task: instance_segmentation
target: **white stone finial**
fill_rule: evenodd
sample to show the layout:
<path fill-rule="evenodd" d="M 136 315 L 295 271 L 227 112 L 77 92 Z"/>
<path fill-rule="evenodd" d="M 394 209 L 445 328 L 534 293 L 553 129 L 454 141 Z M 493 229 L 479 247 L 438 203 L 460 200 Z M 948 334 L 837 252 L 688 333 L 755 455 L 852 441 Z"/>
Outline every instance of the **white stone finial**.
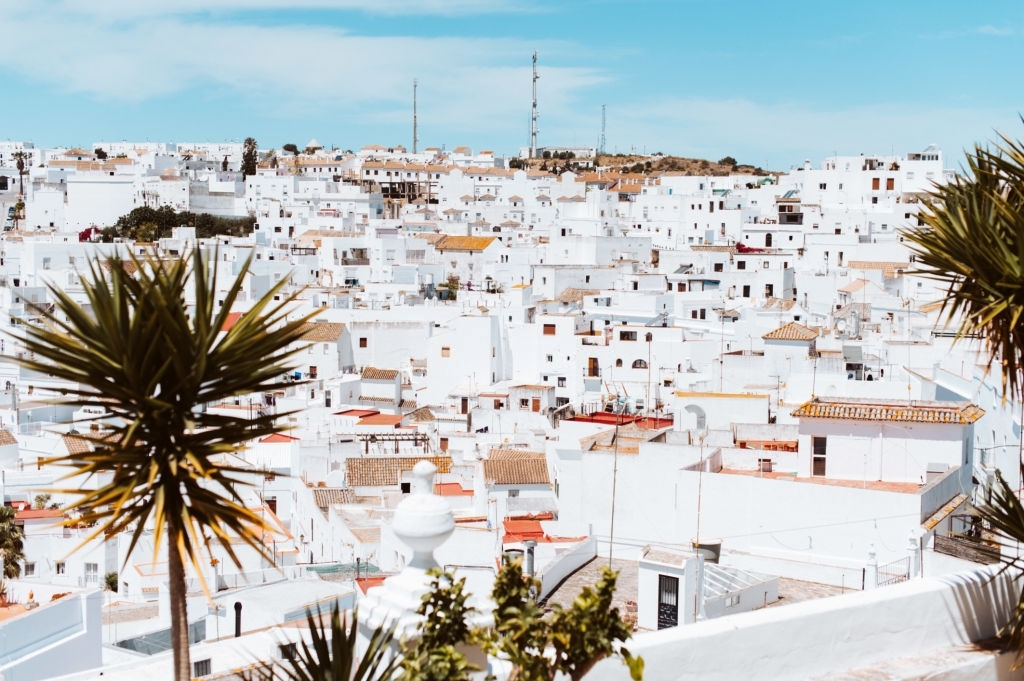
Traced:
<path fill-rule="evenodd" d="M 423 460 L 414 465 L 411 492 L 396 508 L 393 519 L 392 528 L 398 539 L 413 549 L 413 557 L 407 566 L 414 569 L 425 570 L 438 565 L 433 555 L 434 550 L 442 544 L 453 533 L 455 526 L 454 518 L 448 503 L 433 491 L 434 476 L 437 470 L 436 466 L 429 461 Z"/>

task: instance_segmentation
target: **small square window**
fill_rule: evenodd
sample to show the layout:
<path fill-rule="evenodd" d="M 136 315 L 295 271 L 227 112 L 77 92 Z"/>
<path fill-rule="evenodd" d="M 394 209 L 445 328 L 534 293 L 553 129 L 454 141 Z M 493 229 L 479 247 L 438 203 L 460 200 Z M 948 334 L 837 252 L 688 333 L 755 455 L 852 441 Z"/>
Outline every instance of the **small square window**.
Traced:
<path fill-rule="evenodd" d="M 66 569 L 66 565 L 64 561 L 57 561 L 55 564 L 55 570 L 57 575 L 61 575 L 65 574 Z"/>
<path fill-rule="evenodd" d="M 367 348 L 368 346 L 368 339 L 365 337 L 360 337 L 359 340 L 359 347 L 362 348 Z"/>
<path fill-rule="evenodd" d="M 449 358 L 451 354 L 449 346 L 442 346 L 441 349 L 441 357 L 444 358 Z"/>
<path fill-rule="evenodd" d="M 31 577 L 35 575 L 35 569 L 36 567 L 35 562 L 25 562 L 23 568 L 23 577 Z"/>

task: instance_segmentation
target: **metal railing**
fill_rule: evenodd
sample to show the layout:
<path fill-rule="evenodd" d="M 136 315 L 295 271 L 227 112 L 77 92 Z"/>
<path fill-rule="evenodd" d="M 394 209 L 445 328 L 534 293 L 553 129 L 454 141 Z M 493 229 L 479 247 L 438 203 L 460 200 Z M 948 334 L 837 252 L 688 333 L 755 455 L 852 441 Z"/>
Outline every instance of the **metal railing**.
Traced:
<path fill-rule="evenodd" d="M 878 566 L 877 575 L 877 586 L 880 587 L 903 582 L 909 580 L 910 576 L 910 562 L 911 558 L 909 556 Z"/>

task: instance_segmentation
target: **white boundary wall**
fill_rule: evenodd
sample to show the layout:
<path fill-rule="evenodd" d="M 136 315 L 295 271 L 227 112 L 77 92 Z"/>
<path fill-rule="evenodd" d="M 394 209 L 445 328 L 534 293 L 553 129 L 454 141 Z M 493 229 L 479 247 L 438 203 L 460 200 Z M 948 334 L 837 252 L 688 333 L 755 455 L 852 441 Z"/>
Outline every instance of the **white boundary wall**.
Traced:
<path fill-rule="evenodd" d="M 830 673 L 834 674 L 917 657 L 928 673 L 906 678 L 952 679 L 957 678 L 1013 678 L 997 675 L 997 668 L 1006 669 L 1008 657 L 979 654 L 970 660 L 974 670 L 969 677 L 951 669 L 964 660 L 952 660 L 955 647 L 991 638 L 1013 611 L 1020 585 L 1006 575 L 996 576 L 997 568 L 908 582 L 886 588 L 797 603 L 654 632 L 636 634 L 626 647 L 645 660 L 644 678 L 662 681 L 693 679 L 720 681 L 749 678 L 754 669 L 757 677 L 781 681 L 811 678 Z M 629 680 L 628 669 L 617 659 L 601 661 L 586 677 L 588 681 Z"/>

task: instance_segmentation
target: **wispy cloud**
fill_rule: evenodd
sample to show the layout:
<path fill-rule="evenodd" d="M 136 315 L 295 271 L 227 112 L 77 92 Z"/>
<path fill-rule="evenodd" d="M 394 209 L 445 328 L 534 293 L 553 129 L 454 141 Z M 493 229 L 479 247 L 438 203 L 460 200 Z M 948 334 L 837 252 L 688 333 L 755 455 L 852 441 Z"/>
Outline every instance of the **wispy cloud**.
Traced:
<path fill-rule="evenodd" d="M 92 0 L 58 0 L 47 5 L 52 13 L 73 13 L 81 16 L 112 17 L 122 20 L 144 17 L 223 14 L 245 12 L 321 10 L 339 12 L 354 12 L 390 16 L 461 16 L 544 11 L 543 7 L 533 0 L 275 0 L 103 0 L 99 2 Z"/>
<path fill-rule="evenodd" d="M 998 27 L 990 25 L 985 25 L 975 28 L 973 33 L 990 36 L 1012 36 L 1017 34 L 1017 30 L 1010 27 Z"/>

